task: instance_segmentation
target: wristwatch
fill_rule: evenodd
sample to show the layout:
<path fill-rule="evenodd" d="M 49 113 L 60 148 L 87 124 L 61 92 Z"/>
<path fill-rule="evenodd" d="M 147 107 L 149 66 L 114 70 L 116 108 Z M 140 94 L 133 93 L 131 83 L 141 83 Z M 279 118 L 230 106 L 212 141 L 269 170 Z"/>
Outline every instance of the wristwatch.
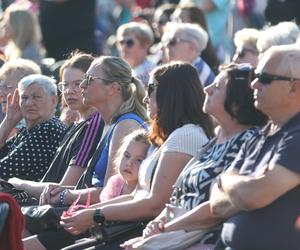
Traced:
<path fill-rule="evenodd" d="M 105 220 L 105 218 L 101 210 L 102 209 L 96 209 L 93 215 L 93 217 L 94 221 L 98 224 L 103 224 Z"/>

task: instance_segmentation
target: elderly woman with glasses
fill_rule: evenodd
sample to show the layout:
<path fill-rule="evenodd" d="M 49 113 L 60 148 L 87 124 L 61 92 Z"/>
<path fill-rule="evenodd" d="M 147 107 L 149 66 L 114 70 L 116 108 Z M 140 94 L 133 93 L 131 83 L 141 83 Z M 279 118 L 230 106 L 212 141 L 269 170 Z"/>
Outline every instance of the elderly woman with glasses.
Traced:
<path fill-rule="evenodd" d="M 62 97 L 70 110 L 78 112 L 80 118 L 78 122 L 71 125 L 68 128 L 62 141 L 59 146 L 46 174 L 44 176 L 41 182 L 26 181 L 16 178 L 8 180 L 16 187 L 25 190 L 43 202 L 44 197 L 40 195 L 49 182 L 60 183 L 60 185 L 73 186 L 77 183 L 80 177 L 86 169 L 89 161 L 93 155 L 97 145 L 102 135 L 104 123 L 100 115 L 94 107 L 84 104 L 80 86 L 81 83 L 84 78 L 84 75 L 94 59 L 91 55 L 80 53 L 75 53 L 61 66 L 60 71 L 61 81 L 58 85 L 59 90 L 62 92 Z"/>
<path fill-rule="evenodd" d="M 236 50 L 232 60 L 235 63 L 248 63 L 255 67 L 257 66 L 259 53 L 257 47 L 257 40 L 258 40 L 261 33 L 257 29 L 251 28 L 245 28 L 236 32 L 234 38 L 234 43 L 236 47 Z"/>
<path fill-rule="evenodd" d="M 198 234 L 199 237 L 195 239 L 194 243 L 202 238 L 206 239 L 205 243 L 214 243 L 220 231 L 215 227 L 223 221 L 211 214 L 208 200 L 209 196 L 211 183 L 215 181 L 216 177 L 228 168 L 239 152 L 240 146 L 254 134 L 252 127 L 263 125 L 266 121 L 266 116 L 254 107 L 253 91 L 250 86 L 251 79 L 253 79 L 253 68 L 248 65 L 233 65 L 222 69 L 221 73 L 215 79 L 214 83 L 204 89 L 206 96 L 203 108 L 205 112 L 209 113 L 216 119 L 220 126 L 217 136 L 208 143 L 197 156 L 190 161 L 180 175 L 177 182 L 170 199 L 170 204 L 167 204 L 164 210 L 152 221 L 147 226 L 143 233 L 143 237 L 133 239 L 126 242 L 122 245 L 125 249 L 144 249 L 140 246 L 151 236 L 165 234 L 165 241 L 175 232 L 182 229 L 181 233 L 188 232 L 199 229 L 205 231 L 204 235 L 199 231 L 195 232 L 194 237 Z M 184 249 L 193 243 L 189 241 L 187 242 L 177 242 Z M 182 215 L 172 217 L 172 212 L 175 212 L 176 208 L 182 210 Z M 173 234 L 174 240 L 176 242 L 176 236 Z"/>
<path fill-rule="evenodd" d="M 148 51 L 150 47 L 154 41 L 154 36 L 153 32 L 148 24 L 135 22 L 131 22 L 126 24 L 121 25 L 118 29 L 116 35 L 117 48 L 121 57 L 125 59 L 129 63 L 133 70 L 133 76 L 137 78 L 143 82 L 146 87 L 149 79 L 149 74 L 156 65 L 147 57 Z"/>
<path fill-rule="evenodd" d="M 206 48 L 208 40 L 208 35 L 206 31 L 197 24 L 183 23 L 168 23 L 164 34 L 162 40 L 164 44 L 164 49 L 167 57 L 169 61 L 175 61 L 177 60 L 186 62 L 192 64 L 197 70 L 199 78 L 203 86 L 206 86 L 210 84 L 214 81 L 215 75 L 211 68 L 208 65 L 200 56 L 203 50 Z"/>
<path fill-rule="evenodd" d="M 57 104 L 57 88 L 54 80 L 43 75 L 35 74 L 23 78 L 18 84 L 18 88 L 13 95 L 9 94 L 7 100 L 6 116 L 0 126 L 0 177 L 6 179 L 13 177 L 18 177 L 30 180 L 39 181 L 43 176 L 47 170 L 51 162 L 64 133 L 65 127 L 54 115 Z M 27 125 L 15 136 L 7 141 L 7 138 L 10 132 L 23 117 Z"/>

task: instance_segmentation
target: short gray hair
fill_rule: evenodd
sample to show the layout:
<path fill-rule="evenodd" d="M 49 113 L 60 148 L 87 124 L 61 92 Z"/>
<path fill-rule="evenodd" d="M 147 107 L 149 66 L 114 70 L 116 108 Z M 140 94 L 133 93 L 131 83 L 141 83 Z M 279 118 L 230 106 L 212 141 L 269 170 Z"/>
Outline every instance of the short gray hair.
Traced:
<path fill-rule="evenodd" d="M 173 37 L 176 33 L 176 37 L 190 41 L 194 43 L 197 47 L 199 54 L 206 48 L 208 42 L 208 38 L 209 38 L 207 33 L 201 26 L 197 24 L 185 23 L 177 23 L 169 22 L 171 23 L 167 23 L 166 31 L 164 35 L 162 40 L 164 41 L 168 39 Z"/>
<path fill-rule="evenodd" d="M 298 26 L 293 22 L 282 22 L 274 26 L 272 26 L 261 32 L 261 34 L 257 42 L 257 47 L 260 53 L 262 53 L 268 49 L 269 48 L 276 45 L 285 45 L 292 44 L 296 43 L 296 42 L 299 37 L 300 32 Z"/>
<path fill-rule="evenodd" d="M 32 85 L 32 84 L 36 84 L 42 87 L 46 93 L 50 96 L 57 96 L 57 89 L 56 80 L 47 76 L 46 76 L 39 74 L 33 74 L 22 78 L 18 84 L 18 89 L 25 89 Z"/>
<path fill-rule="evenodd" d="M 117 39 L 125 35 L 129 35 L 131 34 L 135 35 L 142 45 L 151 46 L 154 41 L 154 36 L 153 32 L 151 28 L 148 24 L 139 22 L 130 22 L 120 26 L 117 30 Z"/>
<path fill-rule="evenodd" d="M 245 47 L 250 48 L 256 51 L 257 51 L 257 42 L 259 38 L 260 34 L 260 31 L 256 29 L 252 28 L 246 28 L 239 30 L 235 33 L 234 38 L 234 43 L 236 47 Z"/>

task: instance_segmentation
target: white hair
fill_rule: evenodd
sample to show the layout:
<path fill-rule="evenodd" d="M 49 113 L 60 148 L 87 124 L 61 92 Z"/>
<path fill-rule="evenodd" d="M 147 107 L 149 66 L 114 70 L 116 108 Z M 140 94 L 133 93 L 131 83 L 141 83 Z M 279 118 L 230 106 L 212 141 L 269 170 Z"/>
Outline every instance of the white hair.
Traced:
<path fill-rule="evenodd" d="M 36 84 L 42 87 L 46 93 L 50 96 L 57 96 L 57 89 L 56 80 L 47 76 L 46 76 L 39 74 L 33 74 L 22 78 L 18 84 L 18 89 L 25 89 L 32 85 L 32 84 Z"/>
<path fill-rule="evenodd" d="M 248 47 L 254 50 L 257 50 L 257 46 L 256 46 L 258 39 L 260 35 L 260 31 L 256 29 L 252 28 L 246 28 L 239 30 L 235 33 L 234 38 L 234 43 L 236 47 Z"/>
<path fill-rule="evenodd" d="M 168 39 L 172 37 L 176 34 L 177 39 L 178 38 L 185 39 L 185 40 L 193 42 L 197 47 L 199 54 L 206 48 L 208 42 L 208 38 L 209 38 L 207 33 L 201 26 L 197 24 L 185 23 L 177 23 L 169 22 L 171 23 L 167 23 L 166 31 L 163 37 L 163 41 Z"/>
<path fill-rule="evenodd" d="M 296 42 L 299 37 L 300 32 L 298 26 L 293 22 L 282 22 L 274 26 L 272 26 L 261 32 L 261 34 L 257 42 L 257 47 L 260 53 L 262 53 L 268 49 L 269 48 L 276 45 L 285 45 L 292 44 L 296 43 Z"/>

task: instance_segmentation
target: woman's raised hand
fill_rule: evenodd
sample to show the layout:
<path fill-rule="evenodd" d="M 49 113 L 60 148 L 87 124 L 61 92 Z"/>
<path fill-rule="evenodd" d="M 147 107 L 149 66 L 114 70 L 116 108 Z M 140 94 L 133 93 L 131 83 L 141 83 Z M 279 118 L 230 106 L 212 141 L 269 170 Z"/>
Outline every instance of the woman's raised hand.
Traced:
<path fill-rule="evenodd" d="M 6 111 L 6 119 L 11 125 L 12 123 L 14 127 L 22 118 L 22 116 L 19 104 L 19 93 L 17 88 L 12 96 L 12 94 L 8 94 L 7 98 Z"/>

